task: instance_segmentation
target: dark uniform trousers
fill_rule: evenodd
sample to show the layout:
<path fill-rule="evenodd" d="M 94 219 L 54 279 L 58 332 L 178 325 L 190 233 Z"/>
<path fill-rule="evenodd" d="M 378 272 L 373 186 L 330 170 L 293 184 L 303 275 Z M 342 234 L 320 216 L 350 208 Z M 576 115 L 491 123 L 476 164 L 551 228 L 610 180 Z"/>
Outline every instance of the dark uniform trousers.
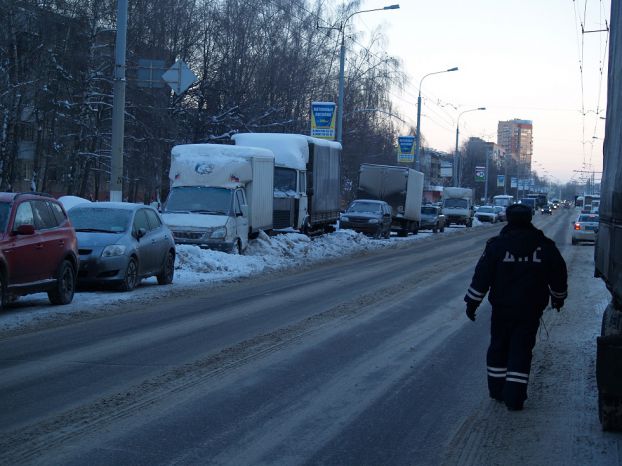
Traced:
<path fill-rule="evenodd" d="M 527 397 L 527 387 L 533 350 L 539 325 L 539 320 L 526 320 L 506 317 L 501 309 L 493 308 L 491 323 L 491 339 L 487 354 L 487 362 L 488 386 L 491 397 L 500 401 L 504 401 L 509 408 L 521 408 Z"/>

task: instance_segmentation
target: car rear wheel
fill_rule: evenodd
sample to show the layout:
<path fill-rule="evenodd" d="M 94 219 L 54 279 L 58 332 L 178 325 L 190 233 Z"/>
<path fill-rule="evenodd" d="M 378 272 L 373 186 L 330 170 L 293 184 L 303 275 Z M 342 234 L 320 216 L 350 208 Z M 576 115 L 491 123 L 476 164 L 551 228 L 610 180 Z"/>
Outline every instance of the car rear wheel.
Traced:
<path fill-rule="evenodd" d="M 68 304 L 72 301 L 75 291 L 76 278 L 73 266 L 69 261 L 65 260 L 61 265 L 54 289 L 48 292 L 48 297 L 51 303 L 55 305 L 63 305 Z"/>
<path fill-rule="evenodd" d="M 173 283 L 174 273 L 174 267 L 175 257 L 173 252 L 169 251 L 168 253 L 161 273 L 156 276 L 159 285 L 165 285 Z"/>
<path fill-rule="evenodd" d="M 138 282 L 138 264 L 135 258 L 131 258 L 126 269 L 125 276 L 119 288 L 123 291 L 131 291 L 137 286 Z"/>
<path fill-rule="evenodd" d="M 574 238 L 571 239 L 571 244 L 574 245 L 575 245 L 579 242 Z"/>
<path fill-rule="evenodd" d="M 236 255 L 241 255 L 242 253 L 242 249 L 240 240 L 236 240 L 230 252 L 231 254 Z"/>

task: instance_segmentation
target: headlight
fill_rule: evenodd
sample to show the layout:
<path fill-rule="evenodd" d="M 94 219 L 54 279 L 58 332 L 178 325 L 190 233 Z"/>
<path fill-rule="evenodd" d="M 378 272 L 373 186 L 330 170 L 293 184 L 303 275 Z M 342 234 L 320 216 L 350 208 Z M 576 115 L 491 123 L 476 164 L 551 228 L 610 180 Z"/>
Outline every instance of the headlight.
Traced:
<path fill-rule="evenodd" d="M 345 216 L 342 216 L 340 220 L 343 222 L 348 222 L 350 221 L 349 217 Z"/>
<path fill-rule="evenodd" d="M 211 234 L 211 238 L 214 239 L 221 239 L 226 237 L 227 232 L 226 228 L 217 228 L 219 229 L 215 229 Z"/>
<path fill-rule="evenodd" d="M 120 256 L 124 254 L 125 253 L 126 247 L 122 245 L 108 245 L 110 246 L 106 246 L 102 252 L 102 257 L 109 257 Z"/>
<path fill-rule="evenodd" d="M 369 219 L 368 222 L 373 224 L 377 224 L 379 222 L 378 219 L 372 218 L 373 219 Z"/>

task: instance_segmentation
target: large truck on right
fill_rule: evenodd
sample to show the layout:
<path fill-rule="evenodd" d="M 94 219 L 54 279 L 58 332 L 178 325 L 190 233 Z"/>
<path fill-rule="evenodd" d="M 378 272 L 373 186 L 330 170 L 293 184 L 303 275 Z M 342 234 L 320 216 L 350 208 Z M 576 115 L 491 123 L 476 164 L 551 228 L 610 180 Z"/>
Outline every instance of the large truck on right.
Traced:
<path fill-rule="evenodd" d="M 608 97 L 605 128 L 604 153 L 599 212 L 600 221 L 595 250 L 595 275 L 603 279 L 611 296 L 611 300 L 602 317 L 601 336 L 597 338 L 596 373 L 598 392 L 598 413 L 603 430 L 622 430 L 622 28 L 622 2 L 611 2 L 610 36 L 608 78 Z"/>

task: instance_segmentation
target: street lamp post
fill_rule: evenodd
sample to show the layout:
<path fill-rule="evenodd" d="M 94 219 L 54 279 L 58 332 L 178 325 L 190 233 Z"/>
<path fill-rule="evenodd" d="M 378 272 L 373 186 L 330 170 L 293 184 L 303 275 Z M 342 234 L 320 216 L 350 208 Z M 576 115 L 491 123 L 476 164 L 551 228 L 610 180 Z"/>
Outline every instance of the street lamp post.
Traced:
<path fill-rule="evenodd" d="M 345 26 L 350 18 L 357 14 L 376 11 L 399 9 L 399 3 L 381 8 L 357 11 L 351 14 L 341 23 L 341 27 L 339 28 L 341 35 L 340 60 L 339 89 L 337 113 L 337 141 L 341 143 L 343 134 L 343 117 L 344 95 L 344 85 L 345 77 L 344 79 L 345 61 Z"/>
<path fill-rule="evenodd" d="M 421 89 L 423 81 L 427 76 L 449 72 L 457 71 L 459 67 L 454 67 L 449 69 L 430 73 L 424 75 L 420 81 L 418 97 L 417 104 L 417 116 L 416 139 L 415 153 L 416 161 L 416 166 L 418 171 L 421 171 L 420 152 L 420 131 L 421 109 L 422 98 L 421 97 Z"/>
<path fill-rule="evenodd" d="M 465 113 L 475 111 L 481 111 L 487 109 L 484 107 L 475 108 L 466 110 L 460 113 L 459 114 L 457 120 L 456 134 L 455 147 L 454 159 L 453 168 L 453 183 L 455 187 L 460 185 L 459 173 L 458 168 L 458 164 L 459 156 L 458 158 L 459 150 L 459 121 L 461 116 Z"/>

